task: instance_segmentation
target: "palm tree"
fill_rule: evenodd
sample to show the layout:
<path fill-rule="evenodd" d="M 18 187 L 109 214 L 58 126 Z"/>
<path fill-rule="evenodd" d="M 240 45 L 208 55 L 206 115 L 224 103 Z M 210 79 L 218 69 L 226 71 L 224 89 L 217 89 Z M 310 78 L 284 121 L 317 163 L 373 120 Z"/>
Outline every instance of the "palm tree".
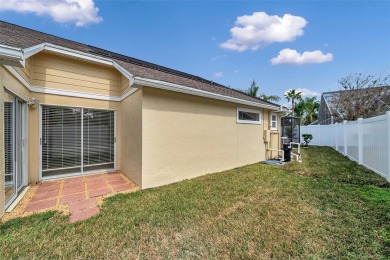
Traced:
<path fill-rule="evenodd" d="M 294 108 L 294 112 L 296 116 L 301 118 L 301 123 L 303 123 L 303 121 L 305 114 L 305 101 L 302 99 L 300 99 L 299 102 L 296 102 Z"/>
<path fill-rule="evenodd" d="M 316 97 L 311 97 L 313 98 L 306 98 L 304 102 L 305 104 L 305 108 L 304 108 L 306 116 L 306 123 L 309 124 L 310 124 L 315 121 L 318 117 L 319 110 L 320 106 L 320 104 L 316 99 Z"/>
<path fill-rule="evenodd" d="M 266 101 L 272 101 L 276 102 L 280 101 L 280 97 L 276 95 L 267 95 L 263 93 L 261 95 L 260 93 L 260 98 Z"/>
<path fill-rule="evenodd" d="M 258 92 L 259 88 L 254 80 L 253 81 L 250 88 L 244 92 L 246 93 L 246 94 L 253 97 L 258 97 Z"/>
<path fill-rule="evenodd" d="M 284 96 L 285 96 L 285 97 L 288 101 L 289 102 L 291 98 L 292 102 L 292 116 L 294 116 L 294 101 L 301 98 L 301 93 L 303 92 L 296 92 L 296 90 L 294 89 L 289 90 Z"/>

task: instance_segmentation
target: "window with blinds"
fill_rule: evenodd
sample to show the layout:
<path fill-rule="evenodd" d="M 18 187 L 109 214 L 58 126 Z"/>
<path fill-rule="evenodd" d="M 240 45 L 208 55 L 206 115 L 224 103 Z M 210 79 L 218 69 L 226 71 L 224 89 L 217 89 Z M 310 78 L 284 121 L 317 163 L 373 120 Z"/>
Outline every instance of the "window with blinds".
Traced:
<path fill-rule="evenodd" d="M 50 177 L 59 175 L 70 174 L 114 168 L 114 143 L 115 139 L 114 124 L 114 111 L 107 111 L 70 107 L 42 106 L 42 177 Z"/>

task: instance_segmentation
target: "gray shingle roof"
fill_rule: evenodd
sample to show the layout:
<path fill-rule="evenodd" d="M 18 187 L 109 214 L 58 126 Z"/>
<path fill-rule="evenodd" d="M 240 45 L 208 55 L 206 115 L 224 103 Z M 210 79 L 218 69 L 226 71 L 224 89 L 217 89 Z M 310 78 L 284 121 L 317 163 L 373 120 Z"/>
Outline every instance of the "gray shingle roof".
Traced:
<path fill-rule="evenodd" d="M 44 43 L 49 43 L 86 53 L 92 54 L 112 59 L 135 76 L 177 84 L 196 89 L 210 92 L 226 96 L 262 104 L 267 106 L 274 105 L 276 110 L 279 105 L 246 95 L 240 91 L 230 88 L 196 76 L 151 63 L 115 53 L 88 45 L 76 42 L 30 29 L 2 21 L 0 21 L 0 44 L 24 49 L 33 46 Z"/>

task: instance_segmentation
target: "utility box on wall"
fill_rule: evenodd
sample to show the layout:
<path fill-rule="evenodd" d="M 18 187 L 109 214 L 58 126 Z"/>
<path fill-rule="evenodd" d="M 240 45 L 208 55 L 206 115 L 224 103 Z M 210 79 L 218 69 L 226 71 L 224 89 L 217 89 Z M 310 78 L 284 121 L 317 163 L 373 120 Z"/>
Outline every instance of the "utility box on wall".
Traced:
<path fill-rule="evenodd" d="M 282 144 L 293 142 L 300 143 L 300 126 L 301 118 L 297 117 L 289 116 L 284 116 L 286 117 L 282 117 L 282 134 L 281 136 L 282 140 Z"/>

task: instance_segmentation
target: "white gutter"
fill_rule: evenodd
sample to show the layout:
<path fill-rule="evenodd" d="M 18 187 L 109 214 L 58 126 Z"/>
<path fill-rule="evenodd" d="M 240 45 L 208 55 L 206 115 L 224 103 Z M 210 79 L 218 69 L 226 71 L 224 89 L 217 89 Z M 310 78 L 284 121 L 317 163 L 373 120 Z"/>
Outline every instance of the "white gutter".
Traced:
<path fill-rule="evenodd" d="M 279 107 L 274 105 L 262 104 L 237 98 L 222 95 L 210 92 L 192 88 L 181 85 L 171 83 L 162 81 L 144 78 L 138 76 L 134 76 L 135 84 L 161 89 L 173 91 L 182 93 L 214 99 L 235 103 L 256 107 L 271 109 L 277 111 L 278 111 Z"/>
<path fill-rule="evenodd" d="M 9 46 L 3 45 L 0 44 L 0 60 L 2 60 L 2 63 L 9 65 L 21 67 L 19 66 L 25 66 L 24 62 L 23 53 L 22 49 Z"/>

